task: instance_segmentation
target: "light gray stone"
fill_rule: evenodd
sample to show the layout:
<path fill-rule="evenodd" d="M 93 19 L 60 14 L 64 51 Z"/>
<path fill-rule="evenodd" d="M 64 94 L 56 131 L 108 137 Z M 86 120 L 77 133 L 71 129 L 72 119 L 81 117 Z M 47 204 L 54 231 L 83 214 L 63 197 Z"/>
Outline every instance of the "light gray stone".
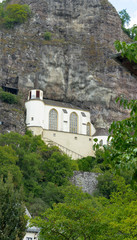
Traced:
<path fill-rule="evenodd" d="M 97 183 L 98 183 L 97 179 L 98 175 L 97 173 L 88 172 L 74 171 L 74 174 L 72 178 L 71 177 L 71 182 L 76 186 L 81 187 L 83 192 L 86 192 L 90 194 L 94 194 L 93 193 L 96 189 Z"/>

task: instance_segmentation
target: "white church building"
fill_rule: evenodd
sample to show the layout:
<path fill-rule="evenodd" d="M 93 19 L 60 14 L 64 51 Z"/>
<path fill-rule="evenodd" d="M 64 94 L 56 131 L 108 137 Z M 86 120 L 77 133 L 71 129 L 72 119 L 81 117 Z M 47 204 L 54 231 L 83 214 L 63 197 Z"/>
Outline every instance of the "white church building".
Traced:
<path fill-rule="evenodd" d="M 62 102 L 45 99 L 43 97 L 43 91 L 38 89 L 34 89 L 29 92 L 28 100 L 25 104 L 26 110 L 26 123 L 29 130 L 31 130 L 34 135 L 41 135 L 42 139 L 44 140 L 46 144 L 58 146 L 61 150 L 67 154 L 73 158 L 71 159 L 76 159 L 88 156 L 94 155 L 93 148 L 93 134 L 94 136 L 96 131 L 90 120 L 90 114 L 89 110 L 82 109 L 71 104 Z"/>

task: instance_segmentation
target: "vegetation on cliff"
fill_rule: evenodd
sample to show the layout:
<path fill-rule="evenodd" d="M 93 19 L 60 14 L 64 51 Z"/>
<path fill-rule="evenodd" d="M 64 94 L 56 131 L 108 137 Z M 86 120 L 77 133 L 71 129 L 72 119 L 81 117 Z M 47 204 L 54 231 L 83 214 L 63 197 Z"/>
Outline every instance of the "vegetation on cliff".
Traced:
<path fill-rule="evenodd" d="M 3 91 L 1 87 L 0 90 L 0 100 L 3 102 L 10 104 L 20 104 L 20 100 L 19 96 L 16 95 L 8 92 Z"/>
<path fill-rule="evenodd" d="M 129 44 L 127 44 L 127 43 L 123 41 L 124 42 L 118 41 L 120 40 L 115 41 L 115 46 L 118 52 L 121 52 L 122 57 L 124 57 L 124 56 L 129 59 L 130 63 L 132 61 L 136 63 L 137 63 L 137 57 L 136 48 L 137 42 L 136 44 L 137 38 L 137 26 L 134 26 L 132 30 L 133 36 L 134 36 L 133 38 L 133 42 L 132 42 Z"/>
<path fill-rule="evenodd" d="M 25 5 L 15 4 L 8 4 L 9 1 L 2 1 L 4 2 L 0 3 L 0 25 L 5 27 L 6 28 L 13 28 L 16 24 L 20 24 L 25 22 L 30 16 L 31 11 L 30 10 L 28 5 L 24 4 Z"/>

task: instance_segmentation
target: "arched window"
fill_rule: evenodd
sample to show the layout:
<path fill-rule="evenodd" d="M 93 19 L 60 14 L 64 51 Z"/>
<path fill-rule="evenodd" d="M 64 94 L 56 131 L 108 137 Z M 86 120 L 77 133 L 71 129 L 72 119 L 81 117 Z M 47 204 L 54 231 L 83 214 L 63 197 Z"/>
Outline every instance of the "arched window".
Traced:
<path fill-rule="evenodd" d="M 91 134 L 91 124 L 89 123 L 87 123 L 87 135 L 90 136 Z"/>
<path fill-rule="evenodd" d="M 70 119 L 70 132 L 73 133 L 77 133 L 78 123 L 78 118 L 76 113 L 74 111 L 72 114 L 71 112 Z"/>
<path fill-rule="evenodd" d="M 57 118 L 58 114 L 56 110 L 55 109 L 51 109 L 49 113 L 49 129 L 52 130 L 57 130 Z"/>

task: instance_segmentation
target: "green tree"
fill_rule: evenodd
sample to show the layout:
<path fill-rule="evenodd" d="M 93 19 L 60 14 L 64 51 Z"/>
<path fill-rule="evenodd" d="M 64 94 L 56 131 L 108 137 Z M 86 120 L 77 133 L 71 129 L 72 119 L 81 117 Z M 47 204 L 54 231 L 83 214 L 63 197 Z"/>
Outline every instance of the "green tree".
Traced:
<path fill-rule="evenodd" d="M 109 130 L 111 134 L 110 136 L 112 137 L 111 144 L 107 147 L 105 148 L 106 154 L 106 161 L 107 161 L 114 167 L 120 170 L 129 169 L 133 170 L 133 172 L 136 172 L 137 168 L 137 100 L 133 100 L 129 101 L 123 98 L 121 98 L 120 103 L 125 108 L 131 109 L 130 113 L 130 117 L 126 119 L 121 121 L 113 122 Z"/>
<path fill-rule="evenodd" d="M 129 185 L 126 185 L 124 179 L 115 179 L 115 184 L 117 187 L 117 191 L 112 193 L 109 200 L 102 197 L 92 197 L 88 195 L 81 192 L 77 189 L 72 187 L 67 187 L 65 202 L 54 205 L 52 209 L 47 209 L 43 216 L 33 219 L 31 223 L 41 227 L 40 239 L 48 239 L 53 240 L 57 239 L 62 240 L 113 240 L 135 240 L 136 238 L 137 230 L 136 232 L 137 216 L 136 218 L 137 204 L 136 195 Z"/>
<path fill-rule="evenodd" d="M 96 164 L 97 164 L 96 158 L 95 157 L 87 156 L 89 157 L 85 157 L 83 158 L 78 160 L 77 163 L 78 161 L 78 166 L 80 171 L 92 171 L 92 170 L 95 165 Z"/>
<path fill-rule="evenodd" d="M 25 22 L 30 16 L 31 12 L 29 6 L 25 4 L 24 5 L 18 4 L 8 4 L 8 1 L 2 1 L 4 2 L 0 3 L 0 15 L 1 25 L 5 26 L 7 28 L 13 28 L 16 24 L 20 24 Z"/>
<path fill-rule="evenodd" d="M 0 134 L 0 176 L 3 175 L 5 180 L 6 179 L 9 171 L 13 175 L 13 179 L 16 186 L 19 187 L 21 183 L 23 185 L 25 194 L 24 199 L 27 205 L 28 209 L 34 211 L 33 214 L 40 212 L 45 208 L 50 206 L 51 207 L 53 203 L 57 203 L 63 200 L 64 196 L 61 192 L 59 186 L 68 184 L 69 180 L 73 173 L 74 164 L 68 156 L 61 153 L 57 147 L 49 147 L 42 141 L 40 136 L 34 136 L 29 132 L 23 136 L 17 133 L 10 132 L 12 133 Z M 42 203 L 42 208 L 38 207 L 37 200 Z M 34 208 L 37 207 L 37 209 Z"/>
<path fill-rule="evenodd" d="M 127 9 L 122 9 L 124 10 L 119 11 L 119 15 L 122 23 L 122 27 L 124 27 L 128 26 L 128 25 L 130 21 L 130 17 L 126 10 Z"/>
<path fill-rule="evenodd" d="M 43 162 L 43 169 L 45 177 L 47 182 L 52 182 L 58 185 L 58 186 L 63 185 L 63 184 L 68 183 L 69 178 L 73 175 L 73 170 L 71 164 L 71 160 L 67 155 L 54 151 L 51 156 Z"/>
<path fill-rule="evenodd" d="M 66 192 L 65 202 L 53 205 L 53 209 L 47 209 L 43 216 L 31 221 L 33 222 L 31 223 L 41 227 L 41 239 L 48 239 L 55 240 L 53 239 L 66 240 L 74 240 L 79 239 L 84 240 L 89 239 L 98 239 L 98 237 L 101 233 L 103 231 L 104 227 L 101 222 L 101 217 L 100 212 L 101 202 L 96 199 L 92 201 L 90 196 L 87 194 L 85 194 L 80 190 L 75 187 L 69 186 L 71 187 L 67 187 Z"/>
<path fill-rule="evenodd" d="M 3 176 L 4 180 L 6 179 L 9 173 L 12 174 L 13 177 L 13 181 L 15 185 L 19 187 L 21 185 L 22 179 L 22 174 L 19 167 L 17 166 L 18 158 L 14 150 L 9 146 L 0 146 L 0 177 Z"/>
<path fill-rule="evenodd" d="M 126 10 L 127 9 L 124 9 L 120 11 L 119 14 L 121 20 L 122 26 L 122 30 L 131 38 L 133 38 L 132 32 L 132 28 L 127 28 L 127 26 L 128 26 L 130 21 L 130 17 Z"/>
<path fill-rule="evenodd" d="M 24 235 L 25 235 L 26 223 L 27 223 L 25 217 L 25 209 L 22 202 L 22 192 L 16 190 L 12 181 L 12 179 L 10 175 L 9 176 L 6 181 L 5 183 L 1 177 L 0 182 L 0 239 L 4 240 L 8 240 L 8 239 L 12 240 L 16 240 L 23 239 Z"/>
<path fill-rule="evenodd" d="M 123 41 L 124 42 L 122 42 L 118 40 L 116 40 L 114 44 L 117 51 L 120 52 L 121 52 L 122 57 L 126 57 L 130 62 L 132 61 L 136 63 L 137 63 L 137 53 L 136 49 L 137 33 L 137 25 L 136 26 L 135 24 L 131 30 L 131 35 L 134 41 L 135 42 L 132 42 L 129 44 Z"/>

